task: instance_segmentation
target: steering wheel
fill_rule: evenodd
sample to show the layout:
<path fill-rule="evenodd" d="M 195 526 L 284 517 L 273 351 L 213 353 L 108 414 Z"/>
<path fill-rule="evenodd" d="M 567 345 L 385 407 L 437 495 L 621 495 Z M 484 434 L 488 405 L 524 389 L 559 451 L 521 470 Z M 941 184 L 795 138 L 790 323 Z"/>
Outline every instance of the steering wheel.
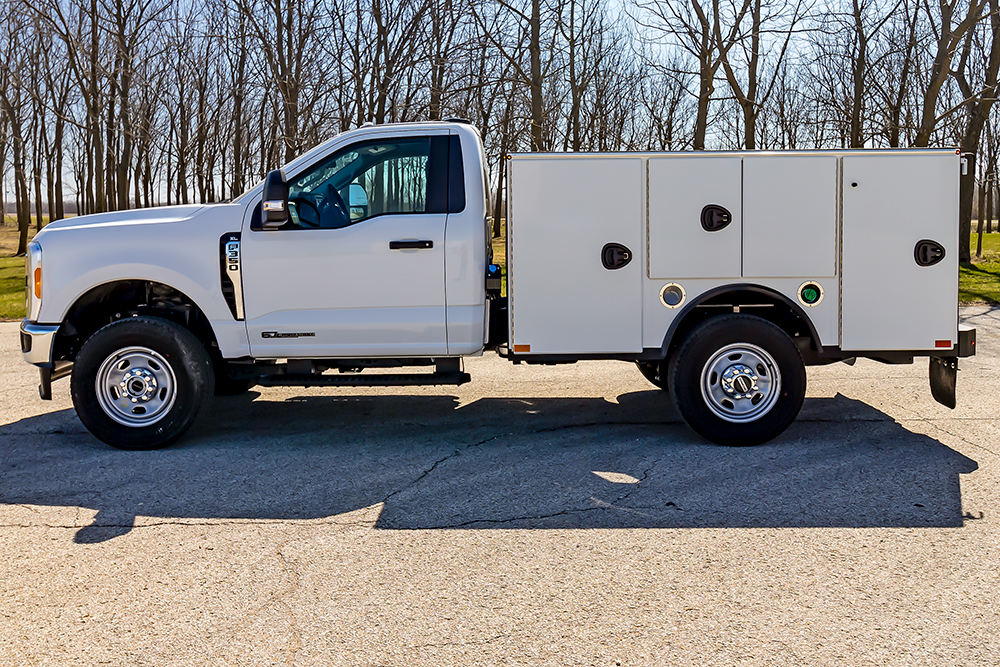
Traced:
<path fill-rule="evenodd" d="M 347 207 L 338 191 L 332 184 L 328 184 L 325 188 L 321 214 L 328 215 L 335 215 L 342 220 L 334 222 L 328 226 L 334 228 L 344 227 L 350 220 Z"/>
<path fill-rule="evenodd" d="M 311 198 L 304 196 L 299 196 L 289 201 L 296 204 L 299 221 L 302 225 L 318 229 L 321 225 L 322 216 L 315 202 Z M 303 207 L 311 208 L 315 215 L 315 221 L 307 219 L 303 214 Z"/>

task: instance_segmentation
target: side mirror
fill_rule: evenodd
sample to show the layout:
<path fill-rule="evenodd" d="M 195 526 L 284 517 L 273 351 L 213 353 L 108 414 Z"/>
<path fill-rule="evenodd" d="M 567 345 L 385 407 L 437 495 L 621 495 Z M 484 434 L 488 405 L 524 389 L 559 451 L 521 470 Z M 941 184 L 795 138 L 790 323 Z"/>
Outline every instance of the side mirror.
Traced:
<path fill-rule="evenodd" d="M 266 229 L 275 229 L 285 224 L 289 220 L 288 199 L 288 183 L 283 170 L 278 169 L 268 173 L 264 183 L 262 207 L 262 226 Z"/>
<path fill-rule="evenodd" d="M 352 220 L 359 219 L 368 216 L 368 207 L 369 203 L 366 191 L 359 183 L 351 183 L 348 191 L 349 197 L 348 207 L 350 208 L 350 216 Z"/>

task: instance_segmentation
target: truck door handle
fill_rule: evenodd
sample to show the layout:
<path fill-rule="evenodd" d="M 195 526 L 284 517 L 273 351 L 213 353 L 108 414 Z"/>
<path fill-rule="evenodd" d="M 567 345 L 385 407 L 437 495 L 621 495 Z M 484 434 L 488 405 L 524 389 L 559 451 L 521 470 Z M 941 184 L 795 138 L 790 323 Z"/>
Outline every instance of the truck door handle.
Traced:
<path fill-rule="evenodd" d="M 426 249 L 433 248 L 433 240 L 422 240 L 404 241 L 398 240 L 389 242 L 389 249 L 392 250 L 415 249 Z"/>

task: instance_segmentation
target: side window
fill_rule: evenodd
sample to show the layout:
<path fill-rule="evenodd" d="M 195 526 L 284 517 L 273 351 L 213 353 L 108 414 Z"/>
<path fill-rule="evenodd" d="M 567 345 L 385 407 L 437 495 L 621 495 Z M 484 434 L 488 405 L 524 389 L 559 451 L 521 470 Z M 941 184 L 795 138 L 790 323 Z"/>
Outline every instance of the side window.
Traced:
<path fill-rule="evenodd" d="M 431 169 L 431 137 L 396 138 L 359 143 L 343 149 L 289 182 L 289 205 L 291 220 L 285 228 L 292 229 L 343 228 L 383 214 L 415 214 L 428 212 L 428 191 Z"/>

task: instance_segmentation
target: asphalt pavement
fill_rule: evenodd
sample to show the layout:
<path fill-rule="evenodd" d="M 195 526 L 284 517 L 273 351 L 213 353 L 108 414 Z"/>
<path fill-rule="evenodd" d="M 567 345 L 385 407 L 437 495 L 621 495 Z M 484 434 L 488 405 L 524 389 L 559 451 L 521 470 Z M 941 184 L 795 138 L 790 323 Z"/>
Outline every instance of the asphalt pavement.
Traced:
<path fill-rule="evenodd" d="M 808 394 L 800 418 L 779 439 L 754 448 L 725 448 L 706 443 L 683 423 L 667 396 L 624 362 L 589 362 L 560 366 L 515 366 L 491 354 L 465 361 L 473 382 L 458 388 L 256 388 L 244 396 L 216 398 L 186 438 L 159 452 L 121 452 L 87 433 L 71 407 L 68 379 L 55 382 L 52 402 L 37 398 L 37 371 L 20 360 L 16 323 L 0 323 L 0 665 L 323 665 L 411 667 L 427 665 L 1000 665 L 1000 463 L 1000 309 L 969 307 L 961 317 L 978 329 L 978 355 L 960 362 L 958 409 L 948 411 L 929 396 L 926 359 L 902 367 L 863 361 L 808 369 Z"/>

